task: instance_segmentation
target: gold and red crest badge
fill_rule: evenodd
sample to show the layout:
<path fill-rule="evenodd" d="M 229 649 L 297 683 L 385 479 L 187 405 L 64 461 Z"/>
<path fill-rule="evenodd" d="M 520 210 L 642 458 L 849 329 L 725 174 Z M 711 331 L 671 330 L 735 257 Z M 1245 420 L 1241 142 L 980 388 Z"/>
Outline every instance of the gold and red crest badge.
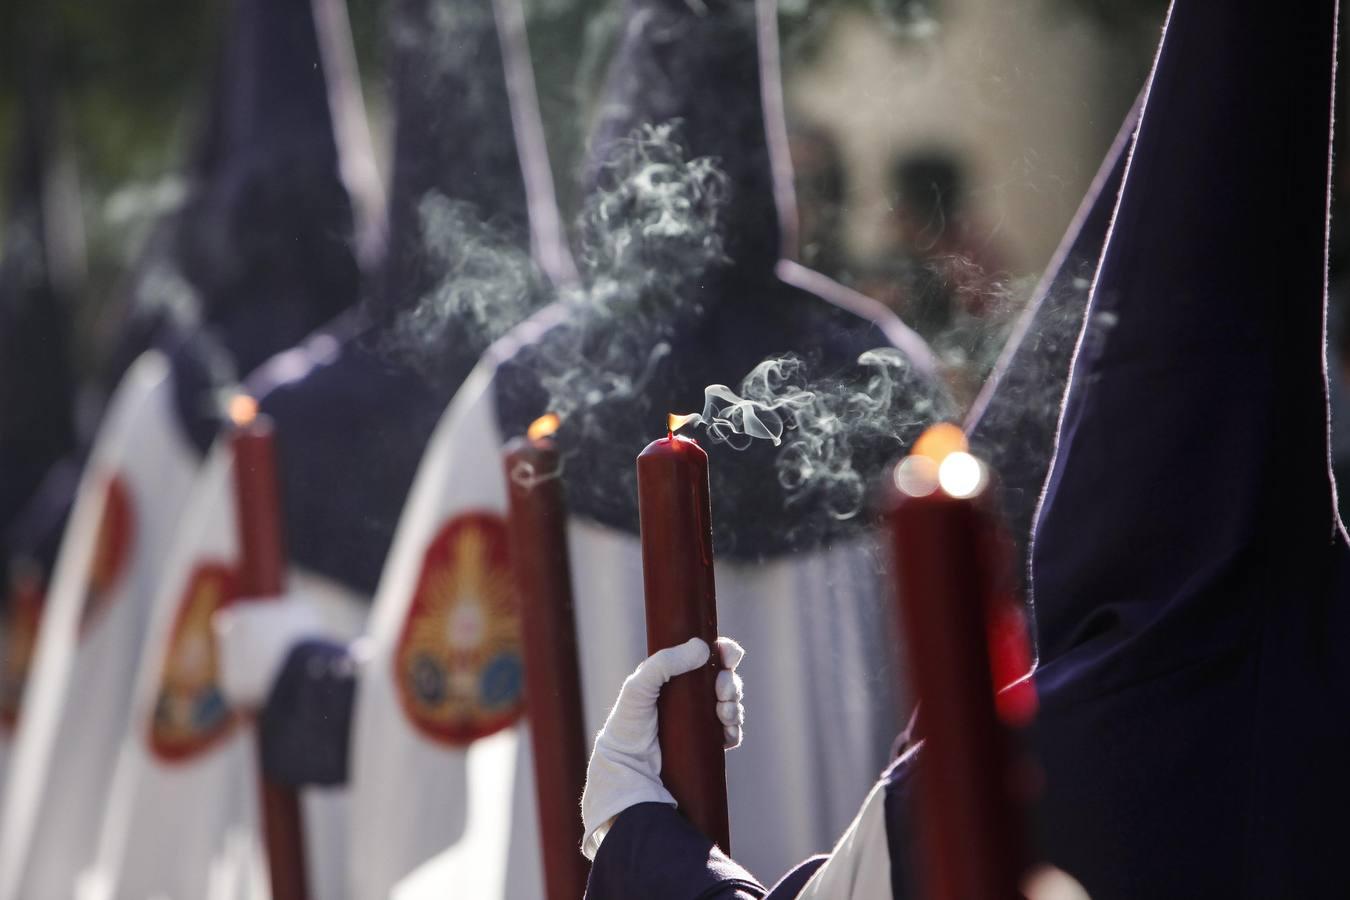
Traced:
<path fill-rule="evenodd" d="M 505 728 L 517 720 L 523 710 L 523 666 L 519 611 L 509 566 L 507 529 L 504 520 L 496 514 L 479 512 L 463 514 L 445 525 L 428 546 L 393 662 L 396 687 L 404 712 L 423 735 L 449 746 L 461 746 Z"/>
<path fill-rule="evenodd" d="M 165 761 L 183 761 L 200 753 L 228 734 L 234 722 L 234 716 L 219 687 L 218 654 L 210 619 L 214 611 L 230 603 L 237 594 L 234 571 L 223 563 L 203 562 L 194 570 L 180 604 L 172 630 L 149 730 L 149 745 L 154 754 Z"/>
<path fill-rule="evenodd" d="M 80 631 L 83 635 L 103 614 L 112 600 L 128 565 L 134 534 L 134 519 L 129 491 L 121 475 L 113 475 L 107 482 L 104 504 L 95 540 L 94 555 L 90 566 L 89 577 L 80 619 Z"/>
<path fill-rule="evenodd" d="M 17 722 L 34 650 L 44 601 L 44 590 L 42 577 L 35 567 L 18 565 L 10 580 L 8 601 L 0 614 L 0 732 L 12 731 Z"/>

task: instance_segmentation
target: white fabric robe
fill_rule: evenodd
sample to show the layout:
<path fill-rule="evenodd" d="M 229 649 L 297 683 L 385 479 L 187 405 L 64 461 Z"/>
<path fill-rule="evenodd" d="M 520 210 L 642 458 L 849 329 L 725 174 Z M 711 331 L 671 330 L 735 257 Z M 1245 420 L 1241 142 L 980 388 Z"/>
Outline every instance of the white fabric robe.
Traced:
<path fill-rule="evenodd" d="M 150 737 L 171 655 L 184 673 L 196 669 L 200 680 L 215 683 L 214 639 L 209 630 L 209 609 L 197 622 L 192 649 L 174 641 L 180 614 L 203 567 L 234 566 L 238 551 L 232 460 L 228 440 L 218 440 L 198 478 L 156 592 L 153 617 L 140 664 L 133 708 L 121 736 L 111 798 L 102 824 L 97 862 L 82 877 L 80 900 L 266 900 L 268 893 L 257 800 L 258 784 L 254 730 L 244 717 L 234 716 L 227 731 L 175 759 L 155 750 Z M 303 799 L 310 886 L 315 898 L 341 897 L 345 802 L 341 791 L 308 791 Z M 354 632 L 350 599 L 325 596 L 338 589 L 292 572 L 290 584 L 317 602 L 332 636 L 344 638 Z"/>
<path fill-rule="evenodd" d="M 149 599 L 200 460 L 177 422 L 168 363 L 162 355 L 151 351 L 134 363 L 115 394 L 79 488 L 50 585 L 10 762 L 10 778 L 0 819 L 0 899 L 71 897 L 75 875 L 92 857 L 114 760 L 113 748 L 126 720 L 138 655 L 150 609 Z M 128 546 L 112 580 L 98 592 L 90 590 L 100 537 L 112 479 L 122 485 L 129 536 Z"/>

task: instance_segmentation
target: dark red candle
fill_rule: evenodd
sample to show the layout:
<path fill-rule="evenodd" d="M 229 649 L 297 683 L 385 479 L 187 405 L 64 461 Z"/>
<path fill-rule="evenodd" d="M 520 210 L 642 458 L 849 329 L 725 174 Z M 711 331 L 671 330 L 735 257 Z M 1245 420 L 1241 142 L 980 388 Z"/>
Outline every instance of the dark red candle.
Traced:
<path fill-rule="evenodd" d="M 272 597 L 284 591 L 286 564 L 272 422 L 257 415 L 256 401 L 242 394 L 232 400 L 230 412 L 235 425 L 230 438 L 233 451 L 239 547 L 238 586 L 242 597 Z M 272 900 L 308 900 L 303 821 L 298 794 L 293 788 L 275 783 L 263 773 L 260 761 L 260 799 Z"/>
<path fill-rule="evenodd" d="M 717 636 L 707 455 L 694 440 L 670 434 L 648 445 L 637 458 L 640 522 L 649 654 L 699 636 L 712 648 Z M 663 688 L 658 703 L 663 782 L 685 815 L 724 851 L 730 852 L 722 726 L 715 710 L 715 681 L 720 665 L 714 652 L 706 666 L 673 679 Z"/>
<path fill-rule="evenodd" d="M 0 619 L 4 626 L 0 633 L 0 735 L 12 733 L 17 724 L 45 602 L 45 584 L 41 569 L 35 562 L 25 559 L 11 560 L 8 605 Z"/>
<path fill-rule="evenodd" d="M 573 599 L 566 535 L 566 511 L 562 489 L 559 453 L 551 437 L 559 422 L 552 414 L 533 423 L 528 436 L 508 443 L 503 458 L 508 487 L 511 566 L 520 606 L 525 667 L 526 704 L 533 752 L 536 794 L 547 900 L 578 900 L 584 893 L 590 865 L 578 850 L 584 835 L 579 810 L 587 763 Z"/>
<path fill-rule="evenodd" d="M 257 416 L 255 400 L 240 395 L 231 403 L 231 414 L 236 424 L 231 439 L 234 461 L 238 530 L 240 550 L 238 580 L 240 595 L 244 597 L 265 597 L 278 595 L 284 590 L 286 565 L 274 445 L 274 430 L 270 419 Z"/>
<path fill-rule="evenodd" d="M 1013 740 L 996 709 L 989 637 L 1007 627 L 1006 620 L 994 616 L 1006 580 L 998 541 L 998 524 L 988 500 L 989 478 L 985 466 L 965 451 L 964 439 L 954 426 L 935 426 L 893 471 L 889 522 L 895 557 L 896 593 L 912 684 L 920 704 L 918 728 L 925 745 L 919 762 L 917 795 L 923 896 L 929 900 L 1012 900 L 1021 896 L 1019 886 L 1027 862 L 1025 826 L 1021 800 L 1025 769 L 1013 751 Z"/>

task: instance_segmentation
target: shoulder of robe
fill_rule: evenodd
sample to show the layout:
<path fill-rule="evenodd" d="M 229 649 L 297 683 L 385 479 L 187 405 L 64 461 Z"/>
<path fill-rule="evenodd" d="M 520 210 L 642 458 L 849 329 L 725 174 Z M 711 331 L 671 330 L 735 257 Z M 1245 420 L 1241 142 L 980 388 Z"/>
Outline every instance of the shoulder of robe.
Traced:
<path fill-rule="evenodd" d="M 163 327 L 157 343 L 169 360 L 176 423 L 182 430 L 187 443 L 204 459 L 223 423 L 223 396 L 236 382 L 236 372 L 232 359 L 222 343 L 210 330 L 201 327 L 182 325 L 169 321 Z"/>
<path fill-rule="evenodd" d="M 249 388 L 259 395 L 261 409 L 275 420 L 288 548 L 297 563 L 368 597 L 373 594 L 401 512 L 426 445 L 449 399 L 449 395 L 399 358 L 381 351 L 376 333 L 351 322 L 340 322 L 266 364 L 250 381 Z"/>

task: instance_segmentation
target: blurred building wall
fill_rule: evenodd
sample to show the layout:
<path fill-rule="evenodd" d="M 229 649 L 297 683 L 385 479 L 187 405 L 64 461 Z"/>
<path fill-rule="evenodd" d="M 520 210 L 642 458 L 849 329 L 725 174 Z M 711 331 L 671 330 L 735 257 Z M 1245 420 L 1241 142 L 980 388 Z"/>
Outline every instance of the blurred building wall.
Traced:
<path fill-rule="evenodd" d="M 847 10 L 834 20 L 818 53 L 785 74 L 790 118 L 826 128 L 839 143 L 848 172 L 846 236 L 848 250 L 854 258 L 871 259 L 886 250 L 885 220 L 891 201 L 890 169 L 897 156 L 935 146 L 954 148 L 965 164 L 973 217 L 989 229 L 993 245 L 1015 274 L 1038 273 L 1050 256 L 1146 72 L 1149 59 L 1137 42 L 1112 44 L 1098 26 L 1069 9 L 1036 0 L 943 0 L 933 36 L 901 40 L 864 11 Z"/>

